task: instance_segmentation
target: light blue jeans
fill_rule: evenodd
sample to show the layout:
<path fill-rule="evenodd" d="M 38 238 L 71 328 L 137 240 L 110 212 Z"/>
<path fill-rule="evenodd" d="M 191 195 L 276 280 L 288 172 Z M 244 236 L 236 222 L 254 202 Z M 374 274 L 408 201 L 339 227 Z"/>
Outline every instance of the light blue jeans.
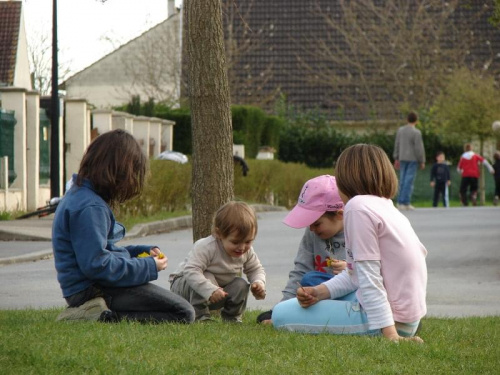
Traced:
<path fill-rule="evenodd" d="M 398 203 L 404 205 L 409 205 L 411 202 L 411 196 L 412 196 L 414 180 L 417 172 L 418 165 L 418 161 L 400 161 L 399 186 Z"/>
<path fill-rule="evenodd" d="M 307 308 L 301 307 L 296 298 L 281 302 L 274 307 L 272 315 L 273 326 L 278 329 L 304 333 L 308 333 L 317 334 L 321 333 L 340 334 L 379 334 L 381 330 L 370 330 L 366 314 L 355 297 L 355 292 L 345 295 L 343 300 L 323 300 Z"/>
<path fill-rule="evenodd" d="M 322 333 L 337 334 L 364 335 L 381 335 L 381 329 L 369 329 L 368 319 L 366 313 L 358 301 L 354 291 L 336 300 L 323 300 L 307 308 L 301 307 L 296 298 L 294 298 L 281 302 L 274 307 L 272 314 L 272 322 L 274 327 L 278 329 L 303 333 L 318 334 Z M 409 323 L 396 323 L 396 329 L 399 335 L 409 337 L 414 336 L 418 328 L 419 321 Z"/>

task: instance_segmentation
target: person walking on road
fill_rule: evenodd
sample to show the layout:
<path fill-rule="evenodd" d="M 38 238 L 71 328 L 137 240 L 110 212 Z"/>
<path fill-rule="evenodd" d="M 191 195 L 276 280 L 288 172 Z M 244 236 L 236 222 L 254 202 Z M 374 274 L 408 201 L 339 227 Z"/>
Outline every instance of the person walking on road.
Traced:
<path fill-rule="evenodd" d="M 410 210 L 415 208 L 411 204 L 411 198 L 413 190 L 413 186 L 418 166 L 421 170 L 425 168 L 425 152 L 421 131 L 415 128 L 418 121 L 418 115 L 414 112 L 410 112 L 407 117 L 408 123 L 398 129 L 396 136 L 393 156 L 395 169 L 400 171 L 399 178 L 399 193 L 397 201 L 397 207 L 401 210 Z"/>

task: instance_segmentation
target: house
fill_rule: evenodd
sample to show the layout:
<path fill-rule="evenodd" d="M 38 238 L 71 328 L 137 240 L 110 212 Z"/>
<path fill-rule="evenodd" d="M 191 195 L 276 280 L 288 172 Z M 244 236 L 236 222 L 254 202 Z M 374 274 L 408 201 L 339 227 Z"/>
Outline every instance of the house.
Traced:
<path fill-rule="evenodd" d="M 274 110 L 280 96 L 285 97 L 288 105 L 303 110 L 317 110 L 327 114 L 330 119 L 345 121 L 387 120 L 393 122 L 402 118 L 401 108 L 403 104 L 413 108 L 428 106 L 439 93 L 448 73 L 462 66 L 467 66 L 500 78 L 500 30 L 488 22 L 493 10 L 491 1 L 460 2 L 456 0 L 447 2 L 412 0 L 403 6 L 394 0 L 383 2 L 364 0 L 353 2 L 343 2 L 336 0 L 244 0 L 222 0 L 229 84 L 233 103 L 256 105 L 270 111 Z M 173 11 L 166 20 L 70 78 L 61 86 L 67 90 L 68 97 L 84 97 L 98 108 L 126 104 L 133 95 L 140 95 L 143 101 L 152 96 L 157 101 L 177 103 L 180 95 L 179 82 L 187 82 L 186 75 L 180 67 L 182 14 Z M 174 1 L 170 0 L 172 10 Z"/>
<path fill-rule="evenodd" d="M 27 41 L 24 22 L 22 5 L 22 1 L 8 1 L 0 0 L 0 87 L 14 86 L 28 90 L 32 89 L 28 56 Z"/>
<path fill-rule="evenodd" d="M 0 210 L 24 210 L 28 207 L 32 209 L 38 207 L 45 197 L 39 182 L 40 139 L 39 94 L 33 91 L 30 76 L 27 42 L 25 31 L 22 1 L 0 1 L 0 176 Z"/>
<path fill-rule="evenodd" d="M 247 53 L 240 53 L 237 59 L 233 58 L 230 68 L 236 77 L 233 81 L 239 83 L 238 88 L 232 87 L 231 96 L 233 103 L 248 104 L 260 102 L 259 97 L 267 97 L 277 90 L 286 98 L 287 104 L 303 110 L 317 110 L 327 114 L 332 119 L 347 121 L 386 120 L 397 120 L 401 118 L 401 105 L 406 103 L 412 108 L 428 105 L 439 92 L 447 73 L 463 65 L 493 75 L 500 81 L 500 29 L 488 22 L 493 13 L 493 1 L 394 1 L 359 0 L 353 1 L 325 0 L 248 0 L 222 0 L 227 4 L 234 4 L 235 17 L 225 17 L 226 39 L 231 38 L 229 45 L 245 48 L 252 38 L 257 40 Z M 267 110 L 274 110 L 273 103 L 269 103 Z M 233 51 L 239 48 L 226 48 L 226 53 Z"/>
<path fill-rule="evenodd" d="M 128 103 L 132 96 L 139 95 L 144 101 L 154 97 L 158 101 L 177 103 L 179 99 L 180 55 L 180 15 L 174 5 L 174 0 L 169 0 L 168 18 L 136 38 L 130 41 L 83 70 L 73 75 L 60 85 L 61 89 L 66 90 L 66 99 L 85 98 L 93 107 L 101 109 L 110 108 Z"/>

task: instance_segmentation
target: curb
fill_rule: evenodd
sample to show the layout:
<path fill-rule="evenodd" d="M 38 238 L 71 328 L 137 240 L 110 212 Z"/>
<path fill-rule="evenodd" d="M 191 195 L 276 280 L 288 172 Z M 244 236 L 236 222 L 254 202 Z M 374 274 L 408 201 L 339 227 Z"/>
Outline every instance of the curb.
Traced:
<path fill-rule="evenodd" d="M 183 216 L 180 217 L 136 225 L 128 232 L 123 240 L 133 239 L 155 234 L 168 233 L 177 230 L 187 229 L 192 227 L 192 216 Z M 4 258 L 0 258 L 0 265 L 8 265 L 17 263 L 34 261 L 48 259 L 52 258 L 53 254 L 52 249 L 48 249 L 19 256 Z M 51 238 L 41 236 L 29 235 L 16 232 L 16 233 L 2 230 L 0 233 L 0 241 L 28 241 L 32 240 L 37 241 L 51 241 Z M 259 205 L 251 205 L 257 213 L 261 212 L 282 211 L 287 211 L 286 207 L 279 206 Z"/>
<path fill-rule="evenodd" d="M 29 262 L 41 260 L 50 259 L 53 257 L 53 253 L 52 249 L 49 249 L 18 256 L 6 258 L 0 258 L 0 266 L 13 264 L 25 262 Z"/>
<path fill-rule="evenodd" d="M 48 236 L 30 234 L 22 233 L 18 230 L 12 231 L 0 230 L 0 241 L 51 241 L 51 237 L 46 237 Z"/>

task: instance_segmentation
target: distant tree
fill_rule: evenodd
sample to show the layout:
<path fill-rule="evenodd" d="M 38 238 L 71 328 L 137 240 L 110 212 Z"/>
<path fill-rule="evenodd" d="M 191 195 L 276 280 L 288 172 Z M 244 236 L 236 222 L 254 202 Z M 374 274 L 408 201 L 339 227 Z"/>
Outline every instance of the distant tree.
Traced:
<path fill-rule="evenodd" d="M 494 10 L 493 14 L 490 19 L 490 21 L 494 26 L 499 27 L 500 25 L 500 0 L 494 0 Z"/>
<path fill-rule="evenodd" d="M 479 153 L 483 156 L 485 141 L 494 137 L 492 123 L 500 118 L 500 93 L 499 88 L 492 76 L 471 71 L 464 68 L 454 73 L 450 78 L 445 88 L 437 100 L 433 109 L 437 120 L 445 133 L 456 135 L 466 143 L 478 139 L 480 146 Z M 482 172 L 480 182 L 480 198 L 483 205 L 485 200 L 484 185 L 484 174 Z"/>
<path fill-rule="evenodd" d="M 186 54 L 183 59 L 187 65 L 187 87 L 191 110 L 193 152 L 192 159 L 192 201 L 193 237 L 195 241 L 210 234 L 213 214 L 220 206 L 234 197 L 234 173 L 232 151 L 232 132 L 229 89 L 227 76 L 222 19 L 221 0 L 207 0 L 203 1 L 187 0 L 184 3 L 184 14 Z"/>
<path fill-rule="evenodd" d="M 485 12 L 491 12 L 491 8 L 481 6 L 487 1 L 429 0 L 358 0 L 354 1 L 340 0 L 336 2 L 312 0 L 311 11 L 324 27 L 323 38 L 305 35 L 306 41 L 300 44 L 296 59 L 308 72 L 305 78 L 308 82 L 330 88 L 330 106 L 337 109 L 339 113 L 362 113 L 365 118 L 389 119 L 400 115 L 403 103 L 412 108 L 429 108 L 446 83 L 449 74 L 464 66 L 488 68 L 496 52 L 477 61 L 471 51 L 478 43 L 478 22 L 486 22 Z"/>
<path fill-rule="evenodd" d="M 279 94 L 279 87 L 272 91 L 263 90 L 273 77 L 274 66 L 271 60 L 268 64 L 253 64 L 257 60 L 249 58 L 263 48 L 269 36 L 267 23 L 256 25 L 251 25 L 251 16 L 255 11 L 255 0 L 238 1 L 234 0 L 222 0 L 222 9 L 225 40 L 225 46 L 229 84 L 234 104 L 245 104 L 263 107 L 268 107 L 275 102 Z M 261 70 L 256 70 L 257 66 Z"/>
<path fill-rule="evenodd" d="M 33 35 L 29 38 L 28 45 L 28 55 L 32 80 L 33 88 L 41 93 L 41 95 L 50 95 L 52 82 L 52 42 L 50 32 L 41 31 L 41 32 Z M 71 74 L 70 63 L 66 62 L 59 63 L 59 80 L 63 81 L 66 78 Z"/>
<path fill-rule="evenodd" d="M 154 33 L 150 32 L 142 36 L 141 43 L 127 56 L 122 59 L 122 63 L 124 67 L 125 74 L 132 79 L 132 84 L 126 89 L 128 96 L 133 96 L 140 92 L 143 97 L 154 99 L 157 102 L 172 106 L 178 102 L 179 93 L 180 75 L 181 71 L 180 64 L 179 20 L 175 20 L 174 25 L 168 25 L 162 24 L 155 27 L 163 27 L 162 32 L 158 32 Z"/>

